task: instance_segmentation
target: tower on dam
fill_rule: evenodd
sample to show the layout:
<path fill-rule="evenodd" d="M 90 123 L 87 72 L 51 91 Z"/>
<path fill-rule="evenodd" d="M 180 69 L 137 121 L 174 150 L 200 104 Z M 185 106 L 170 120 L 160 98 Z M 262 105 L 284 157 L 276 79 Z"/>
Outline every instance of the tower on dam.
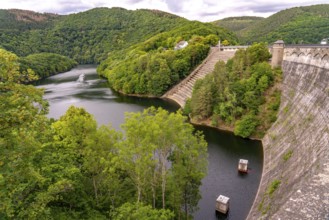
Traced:
<path fill-rule="evenodd" d="M 284 41 L 282 40 L 278 40 L 273 44 L 272 51 L 272 59 L 271 64 L 272 68 L 278 67 L 282 65 L 284 50 Z"/>

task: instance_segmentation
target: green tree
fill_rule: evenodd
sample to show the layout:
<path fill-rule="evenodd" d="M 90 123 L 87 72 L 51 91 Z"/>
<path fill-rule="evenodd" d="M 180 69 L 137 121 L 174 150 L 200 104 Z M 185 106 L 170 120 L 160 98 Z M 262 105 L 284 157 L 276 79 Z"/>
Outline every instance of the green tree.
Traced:
<path fill-rule="evenodd" d="M 258 89 L 262 94 L 269 86 L 269 81 L 268 76 L 265 75 L 261 76 L 261 77 L 258 82 Z"/>
<path fill-rule="evenodd" d="M 147 120 L 142 113 L 127 113 L 126 118 L 126 122 L 122 126 L 126 137 L 119 148 L 119 156 L 121 160 L 125 162 L 125 163 L 120 164 L 127 173 L 131 179 L 136 189 L 136 202 L 145 202 L 143 195 L 145 196 L 147 189 L 152 178 L 152 173 L 154 169 L 155 164 L 152 158 L 155 147 L 149 141 L 150 139 L 148 135 L 149 129 L 147 122 Z"/>
<path fill-rule="evenodd" d="M 203 119 L 211 115 L 213 106 L 213 95 L 212 97 L 213 92 L 210 84 L 202 85 L 198 90 L 197 87 L 198 87 L 197 82 L 193 91 L 193 94 L 191 100 L 192 105 L 191 108 L 192 111 L 192 115 L 199 118 L 199 119 Z M 201 80 L 199 83 L 200 83 L 201 86 Z"/>
<path fill-rule="evenodd" d="M 91 135 L 95 135 L 97 127 L 96 121 L 94 120 L 92 116 L 83 109 L 71 106 L 64 115 L 60 117 L 60 119 L 52 124 L 53 139 L 46 145 L 43 152 L 40 156 L 40 167 L 42 167 L 43 174 L 48 180 L 44 187 L 47 193 L 52 198 L 48 203 L 52 212 L 61 213 L 66 216 L 71 218 L 85 215 L 87 216 L 91 214 L 88 210 L 92 209 L 88 203 L 88 192 L 86 191 L 84 186 L 85 180 L 83 169 L 84 165 L 84 155 L 86 148 L 86 141 Z M 71 207 L 72 213 L 67 213 L 66 209 Z"/>
<path fill-rule="evenodd" d="M 193 136 L 193 127 L 189 124 L 185 122 L 186 118 L 180 113 L 169 113 L 162 109 L 148 108 L 142 113 L 129 113 L 125 122 L 122 127 L 125 132 L 126 136 L 120 148 L 120 156 L 125 162 L 122 167 L 128 174 L 133 181 L 136 188 L 137 196 L 137 201 L 149 202 L 151 197 L 153 207 L 158 207 L 157 204 L 161 204 L 161 208 L 171 207 L 176 213 L 180 213 L 182 205 L 186 205 L 186 214 L 196 206 L 199 199 L 199 187 L 206 171 L 206 145 L 202 135 L 198 133 Z M 157 199 L 160 194 L 160 201 Z"/>
<path fill-rule="evenodd" d="M 245 138 L 249 136 L 254 132 L 257 125 L 258 125 L 258 121 L 256 117 L 253 113 L 248 113 L 250 114 L 245 115 L 240 119 L 242 120 L 238 120 L 235 125 L 234 134 L 242 137 Z"/>
<path fill-rule="evenodd" d="M 240 116 L 241 112 L 242 114 L 242 110 L 238 103 L 235 93 L 230 93 L 228 86 L 224 91 L 223 96 L 224 94 L 225 100 L 226 101 L 220 102 L 218 103 L 214 110 L 214 113 L 220 116 L 222 120 L 223 120 L 230 124 L 234 121 L 236 117 Z"/>
<path fill-rule="evenodd" d="M 193 129 L 189 125 L 188 129 L 184 129 L 186 134 L 182 139 L 182 144 L 178 151 L 175 151 L 172 156 L 172 161 L 173 166 L 172 173 L 168 181 L 169 187 L 168 187 L 171 191 L 169 198 L 169 203 L 171 207 L 173 207 L 178 214 L 183 206 L 184 209 L 185 218 L 189 218 L 192 213 L 197 209 L 198 202 L 201 197 L 199 189 L 201 185 L 201 181 L 205 176 L 207 168 L 207 155 L 206 148 L 207 144 L 203 141 L 203 135 L 199 132 L 195 133 L 193 137 L 190 133 L 193 133 Z"/>
<path fill-rule="evenodd" d="M 132 220 L 136 219 L 151 220 L 169 220 L 174 218 L 174 213 L 168 210 L 160 209 L 155 209 L 153 208 L 149 205 L 144 205 L 141 203 L 132 203 L 134 204 L 128 203 L 126 203 L 119 208 L 118 208 L 117 212 L 114 217 L 115 220 Z"/>
<path fill-rule="evenodd" d="M 224 46 L 226 46 L 230 45 L 229 41 L 225 39 L 221 44 Z"/>
<path fill-rule="evenodd" d="M 44 180 L 39 170 L 35 165 L 35 158 L 42 146 L 42 143 L 50 138 L 49 132 L 49 124 L 46 115 L 48 110 L 46 102 L 42 99 L 43 91 L 20 83 L 28 81 L 35 78 L 33 72 L 19 73 L 18 57 L 10 52 L 0 49 L 0 116 L 0 180 L 1 178 L 0 195 L 1 202 L 0 207 L 0 216 L 6 219 L 17 218 L 25 219 L 24 218 L 34 219 L 41 216 L 46 211 L 43 201 L 46 199 L 39 190 Z"/>
<path fill-rule="evenodd" d="M 123 202 L 126 197 L 122 199 L 124 189 L 123 189 L 126 185 L 120 180 L 121 176 L 118 172 L 118 153 L 117 144 L 121 141 L 121 137 L 120 133 L 116 131 L 109 126 L 102 126 L 96 130 L 98 131 L 87 137 L 85 142 L 86 146 L 83 151 L 83 163 L 82 170 L 84 171 L 85 181 L 85 191 L 92 203 L 92 208 L 100 210 L 105 210 L 111 207 L 110 211 Z M 128 194 L 130 190 L 126 190 Z"/>
<path fill-rule="evenodd" d="M 79 108 L 71 106 L 63 116 L 51 125 L 52 139 L 42 147 L 37 156 L 38 160 L 36 167 L 41 167 L 41 174 L 45 180 L 42 186 L 42 194 L 45 199 L 42 200 L 44 206 L 48 212 L 48 216 L 56 216 L 56 218 L 67 218 L 72 219 L 97 217 L 99 219 L 106 219 L 107 213 L 126 201 L 121 196 L 126 194 L 116 195 L 121 193 L 122 187 L 126 186 L 123 182 L 119 182 L 119 175 L 116 168 L 117 156 L 116 144 L 121 140 L 120 135 L 115 131 L 109 127 L 103 126 L 97 129 L 97 124 L 94 118 L 82 108 Z M 72 210 L 67 213 L 67 209 Z"/>
<path fill-rule="evenodd" d="M 261 100 L 255 93 L 255 91 L 247 91 L 245 94 L 243 99 L 242 102 L 247 109 L 247 110 L 252 111 L 258 112 L 258 108 L 260 104 Z"/>
<path fill-rule="evenodd" d="M 253 45 L 246 50 L 246 63 L 249 67 L 250 66 L 258 62 L 267 62 L 271 56 L 266 44 L 264 43 L 254 43 Z"/>
<path fill-rule="evenodd" d="M 215 34 L 211 34 L 205 37 L 205 43 L 210 45 L 213 46 L 217 45 L 218 43 L 219 38 Z"/>
<path fill-rule="evenodd" d="M 167 64 L 166 60 L 161 58 L 157 56 L 153 56 L 150 61 L 149 63 L 148 70 L 149 78 L 150 76 L 148 83 L 148 89 L 150 93 L 156 95 L 160 95 L 164 93 L 162 92 L 167 91 L 167 90 L 171 84 L 171 81 L 170 76 L 171 72 L 168 65 Z"/>
<path fill-rule="evenodd" d="M 23 71 L 19 72 L 19 66 L 18 59 L 17 55 L 0 48 L 0 82 L 5 83 L 25 83 L 34 80 L 38 79 L 38 78 L 32 70 L 28 68 Z"/>

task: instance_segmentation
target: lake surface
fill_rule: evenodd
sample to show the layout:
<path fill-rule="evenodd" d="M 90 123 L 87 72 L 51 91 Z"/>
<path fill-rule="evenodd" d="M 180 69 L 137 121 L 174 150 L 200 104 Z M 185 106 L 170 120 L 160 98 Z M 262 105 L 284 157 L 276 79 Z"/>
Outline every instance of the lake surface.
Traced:
<path fill-rule="evenodd" d="M 209 163 L 208 168 L 208 174 L 204 179 L 201 188 L 202 198 L 199 202 L 199 209 L 194 215 L 194 219 L 200 220 L 223 219 L 241 220 L 246 218 L 256 195 L 261 176 L 263 160 L 263 155 L 261 142 L 243 139 L 235 136 L 229 132 L 220 131 L 216 129 L 199 126 L 195 126 L 196 129 L 203 131 L 208 144 Z M 111 123 L 114 128 L 119 129 L 124 120 L 125 112 L 135 112 L 140 111 L 151 106 L 161 107 L 170 111 L 175 111 L 180 108 L 176 103 L 157 99 L 153 99 L 123 96 L 113 91 L 109 88 L 106 80 L 100 79 L 96 73 L 96 66 L 90 65 L 81 65 L 71 71 L 47 78 L 39 82 L 38 87 L 42 87 L 46 90 L 44 98 L 48 100 L 50 105 L 49 117 L 57 119 L 72 105 L 85 108 L 89 113 L 93 114 L 99 124 L 106 124 Z M 215 201 L 220 194 L 224 195 L 230 198 L 230 209 L 228 215 L 216 215 L 215 210 Z M 250 169 L 248 174 L 242 175 L 237 172 L 238 162 L 240 158 L 249 160 L 249 165 Z M 82 73 L 85 74 L 85 83 L 78 82 L 77 80 Z"/>

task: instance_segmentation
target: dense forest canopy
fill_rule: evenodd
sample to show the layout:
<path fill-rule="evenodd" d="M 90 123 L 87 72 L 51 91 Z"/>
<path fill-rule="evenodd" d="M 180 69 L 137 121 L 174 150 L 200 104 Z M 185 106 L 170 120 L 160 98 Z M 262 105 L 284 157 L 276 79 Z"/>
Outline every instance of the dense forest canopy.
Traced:
<path fill-rule="evenodd" d="M 62 15 L 42 14 L 28 11 L 16 10 L 0 10 L 0 18 L 2 22 L 0 25 L 0 46 L 9 51 L 13 52 L 19 56 L 25 56 L 36 53 L 49 52 L 63 55 L 72 58 L 81 64 L 90 63 L 99 63 L 107 58 L 108 53 L 113 51 L 127 48 L 135 44 L 142 42 L 159 33 L 190 25 L 191 21 L 162 11 L 141 9 L 139 10 L 131 11 L 121 8 L 97 8 L 88 11 L 69 15 Z M 212 27 L 219 32 L 225 32 L 220 28 Z M 29 19 L 22 19 L 27 17 Z"/>
<path fill-rule="evenodd" d="M 226 27 L 235 32 L 243 44 L 250 44 L 254 42 L 265 42 L 272 43 L 279 39 L 284 40 L 288 44 L 318 44 L 323 39 L 329 37 L 329 4 L 325 4 L 323 5 L 318 5 L 292 8 L 281 11 L 265 19 L 259 20 L 243 29 L 235 28 L 241 24 L 241 20 L 230 20 L 229 26 L 226 22 L 219 22 L 218 25 L 223 24 L 223 27 Z"/>
<path fill-rule="evenodd" d="M 78 64 L 77 62 L 67 57 L 56 54 L 51 53 L 47 53 L 33 54 L 26 57 L 19 57 L 15 54 L 0 48 L 0 53 L 4 60 L 4 57 L 11 57 L 10 61 L 11 60 L 16 63 L 19 67 L 19 69 L 21 80 L 20 82 L 27 83 L 40 79 L 48 77 L 52 75 L 67 71 L 71 69 Z M 34 76 L 33 78 L 26 77 L 33 72 Z M 4 68 L 5 63 L 1 63 L 0 66 L 2 68 Z"/>
<path fill-rule="evenodd" d="M 170 31 L 159 34 L 141 43 L 134 45 L 123 52 L 111 53 L 107 59 L 99 65 L 98 72 L 109 79 L 110 84 L 114 89 L 127 94 L 139 94 L 157 96 L 161 95 L 178 82 L 185 77 L 199 64 L 204 60 L 208 53 L 211 46 L 217 45 L 219 39 L 224 39 L 236 43 L 234 36 L 222 30 L 216 29 L 212 24 L 205 24 L 198 22 L 192 22 L 182 27 L 174 29 Z M 175 50 L 175 45 L 181 41 L 187 41 L 188 45 L 184 49 Z"/>
<path fill-rule="evenodd" d="M 195 132 L 193 127 L 181 113 L 169 113 L 162 109 L 149 108 L 143 112 L 127 114 L 125 122 L 122 126 L 122 132 L 114 130 L 111 126 L 98 126 L 94 118 L 82 108 L 72 107 L 57 121 L 47 118 L 48 106 L 43 97 L 43 91 L 25 83 L 36 78 L 32 70 L 22 75 L 17 55 L 0 49 L 0 198 L 0 219 L 157 219 L 188 219 L 197 207 L 200 196 L 199 188 L 202 179 L 206 174 L 207 162 L 206 143 L 201 133 Z"/>
<path fill-rule="evenodd" d="M 50 53 L 37 53 L 39 54 L 34 54 L 19 58 L 18 62 L 20 63 L 20 72 L 28 71 L 26 70 L 28 69 L 32 69 L 39 78 L 45 78 L 56 74 L 65 72 L 71 69 L 77 65 L 77 62 L 72 59 L 69 58 L 61 55 Z"/>
<path fill-rule="evenodd" d="M 237 51 L 234 57 L 226 63 L 219 61 L 216 65 L 214 71 L 201 80 L 198 80 L 193 89 L 192 97 L 187 103 L 184 111 L 197 121 L 210 120 L 212 125 L 221 127 L 232 128 L 235 134 L 244 137 L 254 136 L 261 137 L 276 119 L 276 115 L 280 104 L 280 91 L 274 86 L 281 80 L 281 71 L 278 69 L 272 69 L 268 62 L 270 55 L 267 46 L 263 43 L 257 43 L 246 49 Z"/>
<path fill-rule="evenodd" d="M 240 17 L 230 17 L 215 21 L 211 22 L 214 24 L 228 29 L 236 33 L 262 20 L 266 18 L 261 17 L 251 16 L 242 16 Z"/>

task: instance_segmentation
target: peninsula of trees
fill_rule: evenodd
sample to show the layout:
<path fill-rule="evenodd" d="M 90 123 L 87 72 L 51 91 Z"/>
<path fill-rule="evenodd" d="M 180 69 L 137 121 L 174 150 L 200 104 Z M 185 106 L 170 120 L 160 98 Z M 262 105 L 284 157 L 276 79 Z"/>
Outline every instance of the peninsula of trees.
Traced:
<path fill-rule="evenodd" d="M 259 138 L 263 136 L 272 123 L 276 121 L 276 117 L 280 102 L 280 90 L 276 87 L 281 80 L 281 69 L 272 69 L 268 61 L 271 56 L 265 43 L 259 43 L 253 45 L 245 50 L 238 50 L 233 58 L 229 60 L 226 64 L 221 61 L 217 63 L 213 72 L 201 80 L 197 81 L 193 89 L 192 97 L 187 103 L 185 107 L 185 113 L 189 115 L 194 121 L 206 123 L 206 124 L 231 130 L 237 135 L 244 137 L 249 137 L 252 135 Z"/>

